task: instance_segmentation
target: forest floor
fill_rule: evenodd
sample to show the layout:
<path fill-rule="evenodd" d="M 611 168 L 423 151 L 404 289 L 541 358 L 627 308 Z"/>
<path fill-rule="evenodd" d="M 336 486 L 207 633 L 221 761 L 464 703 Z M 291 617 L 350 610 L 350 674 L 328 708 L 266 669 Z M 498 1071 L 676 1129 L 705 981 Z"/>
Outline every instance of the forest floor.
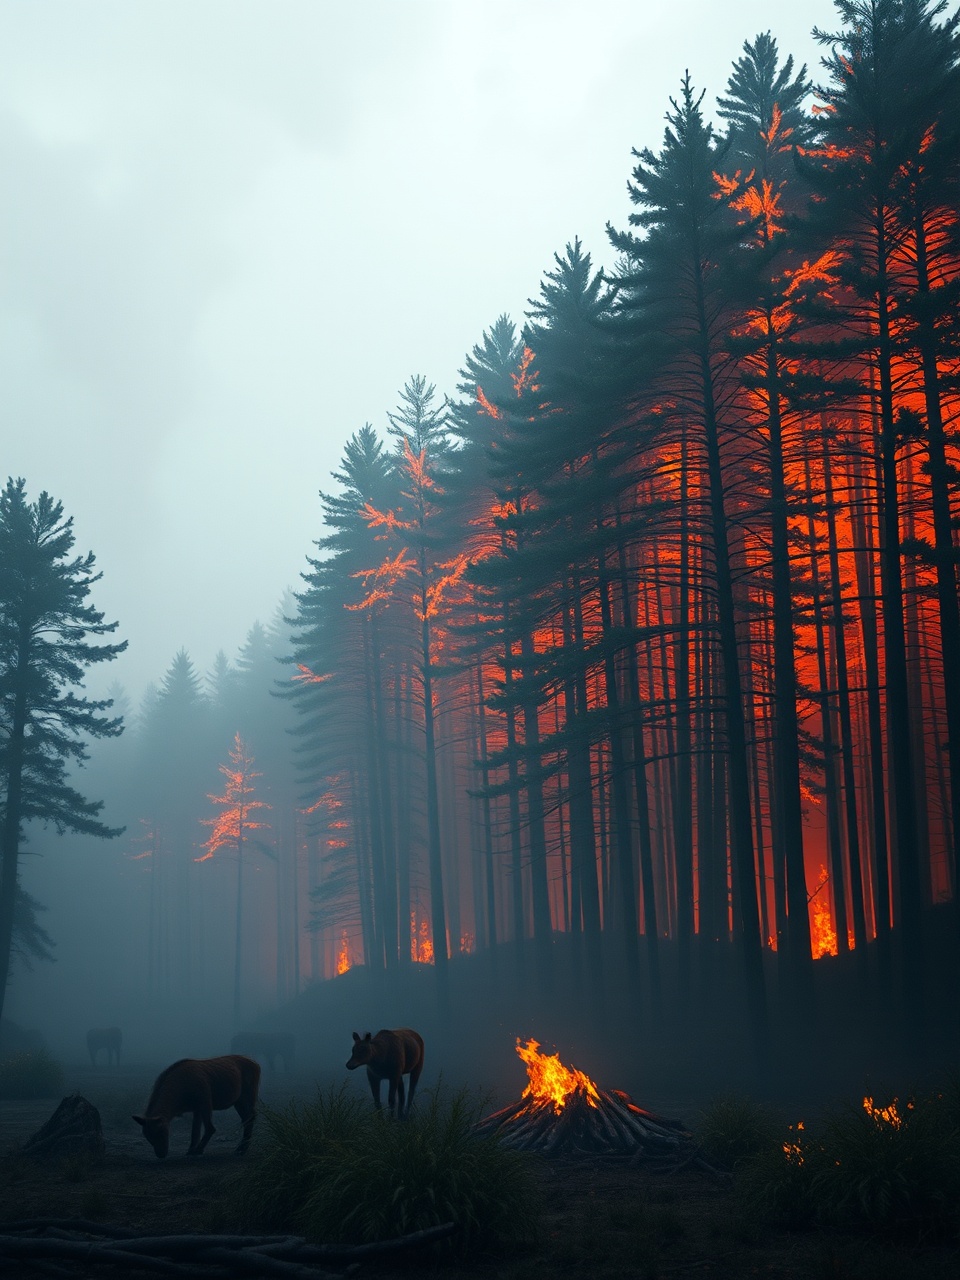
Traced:
<path fill-rule="evenodd" d="M 421 1253 L 399 1260 L 363 1263 L 356 1275 L 377 1280 L 455 1280 L 516 1280 L 555 1276 L 570 1280 L 614 1280 L 615 1276 L 659 1280 L 682 1276 L 738 1280 L 743 1276 L 777 1280 L 954 1280 L 960 1272 L 960 1253 L 956 1248 L 914 1241 L 895 1241 L 820 1229 L 789 1233 L 761 1226 L 747 1218 L 732 1181 L 712 1179 L 691 1169 L 667 1177 L 620 1165 L 543 1160 L 535 1162 L 534 1173 L 542 1191 L 543 1213 L 538 1242 L 517 1255 L 453 1262 Z M 34 1218 L 97 1220 L 151 1234 L 200 1232 L 229 1229 L 224 1196 L 239 1167 L 233 1153 L 240 1127 L 233 1112 L 217 1115 L 219 1129 L 201 1161 L 180 1156 L 189 1139 L 188 1118 L 174 1124 L 171 1157 L 159 1162 L 129 1117 L 140 1108 L 153 1074 L 132 1068 L 72 1071 L 71 1081 L 100 1111 L 107 1151 L 101 1159 L 26 1160 L 17 1150 L 51 1116 L 57 1101 L 0 1102 L 0 1222 Z M 94 1277 L 117 1272 L 70 1267 L 70 1275 Z M 274 1103 L 301 1091 L 280 1086 L 272 1090 Z M 39 1272 L 6 1267 L 4 1276 L 37 1276 Z M 249 1157 L 256 1158 L 256 1136 Z M 148 1274 L 130 1269 L 130 1277 Z"/>

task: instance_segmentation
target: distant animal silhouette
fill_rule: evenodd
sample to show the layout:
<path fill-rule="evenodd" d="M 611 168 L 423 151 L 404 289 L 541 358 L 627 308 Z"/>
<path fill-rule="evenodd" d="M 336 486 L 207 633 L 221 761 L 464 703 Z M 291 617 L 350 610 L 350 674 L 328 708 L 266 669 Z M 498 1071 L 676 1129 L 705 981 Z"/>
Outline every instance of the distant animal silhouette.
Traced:
<path fill-rule="evenodd" d="M 281 1058 L 285 1072 L 290 1072 L 293 1068 L 296 1038 L 292 1033 L 278 1032 L 243 1031 L 236 1034 L 231 1041 L 231 1052 L 235 1054 L 243 1054 L 259 1060 L 265 1059 L 272 1072 L 276 1058 Z"/>
<path fill-rule="evenodd" d="M 400 1028 L 394 1030 L 382 1029 L 373 1036 L 368 1032 L 362 1038 L 357 1032 L 353 1033 L 353 1051 L 346 1065 L 347 1069 L 352 1070 L 360 1066 L 366 1066 L 368 1079 L 376 1108 L 381 1109 L 381 1081 L 386 1078 L 389 1083 L 388 1104 L 392 1113 L 399 1097 L 398 1117 L 408 1116 L 423 1067 L 424 1055 L 424 1042 L 418 1033 L 408 1028 Z M 409 1074 L 409 1091 L 404 1109 L 404 1074 Z"/>
<path fill-rule="evenodd" d="M 146 1107 L 146 1114 L 131 1117 L 142 1127 L 144 1135 L 153 1147 L 158 1158 L 166 1158 L 169 1148 L 169 1125 L 172 1118 L 189 1112 L 193 1113 L 191 1140 L 187 1155 L 201 1155 L 215 1131 L 211 1112 L 234 1107 L 243 1122 L 243 1132 L 236 1154 L 243 1154 L 248 1147 L 255 1118 L 261 1069 L 258 1063 L 243 1055 L 227 1055 L 208 1059 L 182 1059 L 169 1066 L 158 1076 Z"/>
<path fill-rule="evenodd" d="M 113 1064 L 119 1065 L 122 1042 L 122 1034 L 120 1028 L 112 1027 L 110 1028 L 92 1029 L 87 1032 L 86 1039 L 92 1067 L 95 1066 L 98 1053 L 102 1049 L 106 1051 L 108 1065 Z"/>

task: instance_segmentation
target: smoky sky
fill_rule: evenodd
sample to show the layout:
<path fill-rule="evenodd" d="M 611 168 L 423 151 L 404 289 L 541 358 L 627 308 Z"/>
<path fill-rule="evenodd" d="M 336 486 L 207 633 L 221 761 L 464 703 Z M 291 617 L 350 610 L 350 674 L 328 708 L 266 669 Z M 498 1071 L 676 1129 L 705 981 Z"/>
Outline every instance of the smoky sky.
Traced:
<path fill-rule="evenodd" d="M 329 488 L 346 439 L 368 421 L 381 430 L 407 377 L 419 373 L 452 395 L 465 354 L 503 311 L 519 323 L 555 253 L 579 235 L 599 266 L 611 263 L 604 224 L 627 225 L 631 147 L 660 146 L 666 109 L 688 67 L 710 113 L 744 41 L 767 30 L 818 79 L 818 51 L 809 29 L 835 26 L 830 0 L 804 5 L 776 1 L 369 0 L 365 3 L 222 0 L 175 2 L 0 0 L 0 423 L 3 475 L 25 476 L 31 497 L 46 488 L 74 518 L 79 552 L 93 549 L 103 576 L 92 597 L 131 646 L 103 677 L 121 681 L 135 700 L 184 646 L 203 672 L 221 647 L 232 658 L 254 620 L 269 621 L 322 534 L 318 490 Z"/>

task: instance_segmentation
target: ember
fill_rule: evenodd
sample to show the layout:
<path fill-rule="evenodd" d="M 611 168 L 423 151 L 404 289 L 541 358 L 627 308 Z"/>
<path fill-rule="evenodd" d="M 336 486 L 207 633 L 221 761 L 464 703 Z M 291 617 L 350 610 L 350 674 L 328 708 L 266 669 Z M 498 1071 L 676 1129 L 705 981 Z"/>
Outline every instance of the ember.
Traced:
<path fill-rule="evenodd" d="M 617 1156 L 667 1171 L 692 1162 L 714 1173 L 700 1156 L 694 1141 L 681 1122 L 667 1119 L 641 1108 L 623 1090 L 602 1091 L 586 1074 L 561 1063 L 558 1055 L 541 1055 L 539 1042 L 530 1039 L 524 1047 L 518 1038 L 516 1051 L 527 1066 L 528 1082 L 520 1100 L 485 1118 L 475 1127 L 478 1133 L 496 1135 L 504 1144 L 517 1149 L 552 1155 Z"/>

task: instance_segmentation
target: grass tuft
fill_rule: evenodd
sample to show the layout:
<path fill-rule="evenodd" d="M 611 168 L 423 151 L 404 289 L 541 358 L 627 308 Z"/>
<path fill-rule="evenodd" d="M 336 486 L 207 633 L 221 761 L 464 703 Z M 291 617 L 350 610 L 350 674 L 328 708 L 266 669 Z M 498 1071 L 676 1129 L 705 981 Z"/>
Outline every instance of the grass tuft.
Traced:
<path fill-rule="evenodd" d="M 44 1049 L 28 1051 L 22 1051 L 0 1058 L 0 1099 L 8 1100 L 12 1099 L 23 1100 L 55 1096 L 63 1090 L 64 1079 L 61 1065 Z"/>
<path fill-rule="evenodd" d="M 472 1130 L 480 1109 L 462 1090 L 447 1101 L 439 1090 L 422 1096 L 410 1118 L 400 1123 L 340 1088 L 319 1093 L 314 1103 L 265 1112 L 266 1135 L 259 1152 L 228 1194 L 239 1225 L 268 1230 L 296 1230 L 328 1243 L 361 1243 L 394 1237 L 450 1221 L 458 1224 L 455 1247 L 470 1249 L 521 1244 L 533 1238 L 536 1199 L 526 1160 L 491 1138 L 477 1137 Z"/>
<path fill-rule="evenodd" d="M 777 1138 L 777 1128 L 771 1115 L 763 1106 L 745 1098 L 734 1096 L 722 1096 L 712 1101 L 704 1110 L 695 1128 L 695 1133 L 706 1158 L 717 1167 L 728 1170 L 736 1170 L 775 1146 Z"/>

